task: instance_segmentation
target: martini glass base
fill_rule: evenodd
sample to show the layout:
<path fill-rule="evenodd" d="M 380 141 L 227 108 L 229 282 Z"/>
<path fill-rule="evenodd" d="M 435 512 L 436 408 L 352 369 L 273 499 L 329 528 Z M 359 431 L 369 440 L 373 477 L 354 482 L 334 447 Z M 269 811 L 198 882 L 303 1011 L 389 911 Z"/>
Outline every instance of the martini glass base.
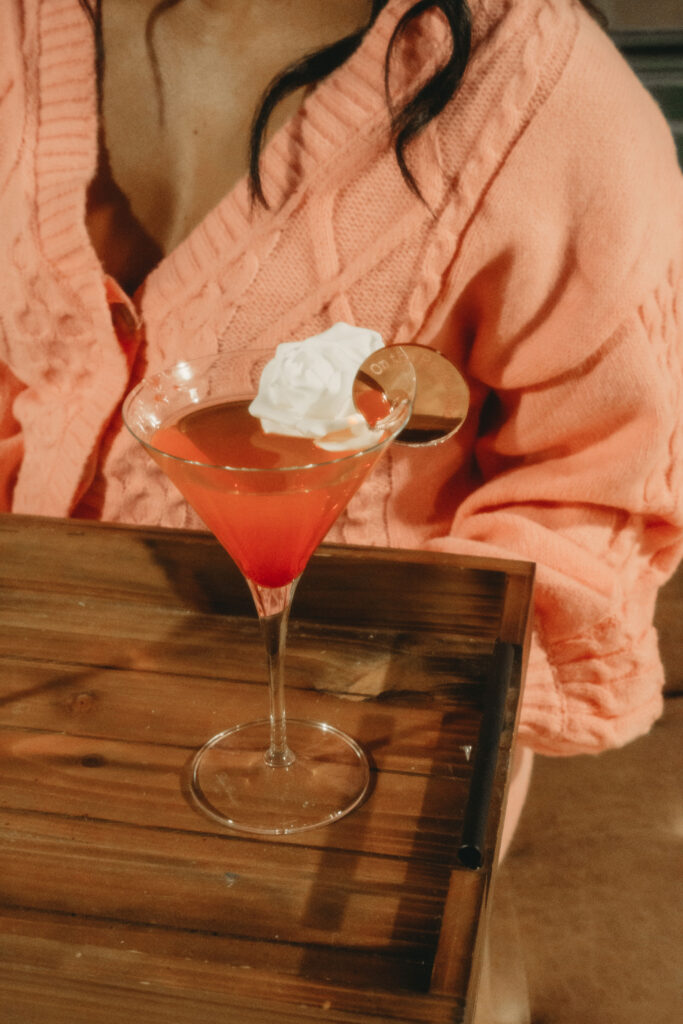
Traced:
<path fill-rule="evenodd" d="M 262 835 L 284 835 L 312 829 L 332 822 L 347 814 L 361 803 L 367 791 L 370 777 L 368 761 L 361 747 L 349 736 L 328 724 L 287 719 L 287 742 L 295 757 L 287 767 L 267 765 L 264 755 L 270 744 L 270 721 L 265 720 L 242 724 L 214 736 L 196 753 L 191 766 L 190 794 L 197 806 L 212 819 L 233 830 Z"/>

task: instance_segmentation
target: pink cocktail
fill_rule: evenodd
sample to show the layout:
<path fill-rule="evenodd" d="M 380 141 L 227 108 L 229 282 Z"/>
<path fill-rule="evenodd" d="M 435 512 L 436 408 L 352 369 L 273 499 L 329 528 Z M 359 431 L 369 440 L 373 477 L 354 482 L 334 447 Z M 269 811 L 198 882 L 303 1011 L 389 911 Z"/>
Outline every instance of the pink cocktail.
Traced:
<path fill-rule="evenodd" d="M 342 458 L 316 446 L 311 439 L 265 434 L 245 402 L 211 403 L 185 414 L 152 434 L 150 452 L 232 557 L 246 578 L 261 586 L 273 588 L 286 585 L 301 574 L 311 555 L 381 454 L 383 437 L 370 450 L 345 452 Z"/>
<path fill-rule="evenodd" d="M 124 403 L 124 423 L 190 503 L 241 570 L 254 598 L 266 645 L 270 687 L 270 716 L 260 721 L 235 724 L 208 740 L 194 758 L 191 785 L 195 802 L 206 813 L 228 827 L 261 834 L 280 834 L 313 828 L 341 817 L 361 802 L 369 784 L 369 767 L 364 753 L 355 740 L 326 723 L 287 719 L 285 712 L 283 662 L 288 615 L 294 590 L 308 559 L 369 472 L 409 418 L 416 380 L 411 363 L 400 350 L 386 349 L 378 364 L 380 381 L 382 361 L 391 363 L 391 384 L 386 391 L 360 391 L 355 400 L 365 416 L 360 437 L 342 435 L 342 450 L 330 450 L 313 439 L 264 432 L 259 420 L 249 412 L 264 361 L 263 353 L 213 357 L 181 363 L 140 383 Z"/>

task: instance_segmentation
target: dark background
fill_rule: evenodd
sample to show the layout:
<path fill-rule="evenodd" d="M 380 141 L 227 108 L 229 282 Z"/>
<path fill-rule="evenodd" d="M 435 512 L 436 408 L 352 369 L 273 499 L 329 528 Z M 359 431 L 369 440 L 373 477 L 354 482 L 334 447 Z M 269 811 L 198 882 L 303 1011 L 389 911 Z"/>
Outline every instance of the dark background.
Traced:
<path fill-rule="evenodd" d="M 609 19 L 609 32 L 643 82 L 657 100 L 669 122 L 677 144 L 679 160 L 683 166 L 683 0 L 596 0 L 598 6 Z"/>

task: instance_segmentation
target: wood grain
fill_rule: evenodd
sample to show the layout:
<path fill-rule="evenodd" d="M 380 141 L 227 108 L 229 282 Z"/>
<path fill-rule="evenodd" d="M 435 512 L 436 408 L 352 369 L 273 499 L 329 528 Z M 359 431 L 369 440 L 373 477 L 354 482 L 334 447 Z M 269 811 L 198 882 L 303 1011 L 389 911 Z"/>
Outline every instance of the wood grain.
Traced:
<path fill-rule="evenodd" d="M 358 548 L 323 548 L 313 559 L 295 598 L 287 663 L 289 713 L 331 722 L 356 737 L 369 753 L 373 769 L 371 795 L 356 812 L 327 828 L 274 840 L 249 838 L 220 828 L 197 811 L 187 795 L 187 763 L 198 746 L 222 727 L 266 715 L 265 666 L 255 614 L 244 582 L 212 537 L 204 534 L 2 515 L 0 525 L 0 1008 L 7 1024 L 114 1024 L 135 1012 L 147 1020 L 190 1024 L 219 1019 L 244 1023 L 311 1021 L 432 1024 L 467 1020 L 477 976 L 476 943 L 485 921 L 522 678 L 533 569 L 526 564 Z M 498 749 L 482 870 L 468 873 L 456 860 L 491 656 L 502 629 L 515 648 L 515 665 Z"/>

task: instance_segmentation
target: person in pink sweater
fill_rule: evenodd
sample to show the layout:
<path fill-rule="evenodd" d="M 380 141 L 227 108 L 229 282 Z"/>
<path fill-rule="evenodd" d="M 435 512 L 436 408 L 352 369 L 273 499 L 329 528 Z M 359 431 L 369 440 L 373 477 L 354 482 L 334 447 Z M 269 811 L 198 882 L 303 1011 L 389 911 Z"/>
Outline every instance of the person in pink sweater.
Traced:
<path fill-rule="evenodd" d="M 315 334 L 339 320 L 377 329 L 388 343 L 414 342 L 439 349 L 464 372 L 472 398 L 469 421 L 454 439 L 427 451 L 392 450 L 329 535 L 335 541 L 531 559 L 537 563 L 534 634 L 520 724 L 516 807 L 521 804 L 532 753 L 572 755 L 621 745 L 647 730 L 662 710 L 662 674 L 652 614 L 658 588 L 679 564 L 683 534 L 681 463 L 681 337 L 683 326 L 683 185 L 671 136 L 661 114 L 587 10 L 575 0 L 469 0 L 418 6 L 405 0 L 175 1 L 4 0 L 0 16 L 0 509 L 180 527 L 197 525 L 196 517 L 122 427 L 121 400 L 144 373 L 205 352 L 267 346 Z M 288 79 L 267 121 L 269 135 L 249 143 L 249 126 L 263 90 L 283 67 L 326 46 L 339 65 L 323 77 L 314 64 Z M 408 101 L 427 86 L 419 124 Z M 392 110 L 409 139 L 391 131 Z"/>

